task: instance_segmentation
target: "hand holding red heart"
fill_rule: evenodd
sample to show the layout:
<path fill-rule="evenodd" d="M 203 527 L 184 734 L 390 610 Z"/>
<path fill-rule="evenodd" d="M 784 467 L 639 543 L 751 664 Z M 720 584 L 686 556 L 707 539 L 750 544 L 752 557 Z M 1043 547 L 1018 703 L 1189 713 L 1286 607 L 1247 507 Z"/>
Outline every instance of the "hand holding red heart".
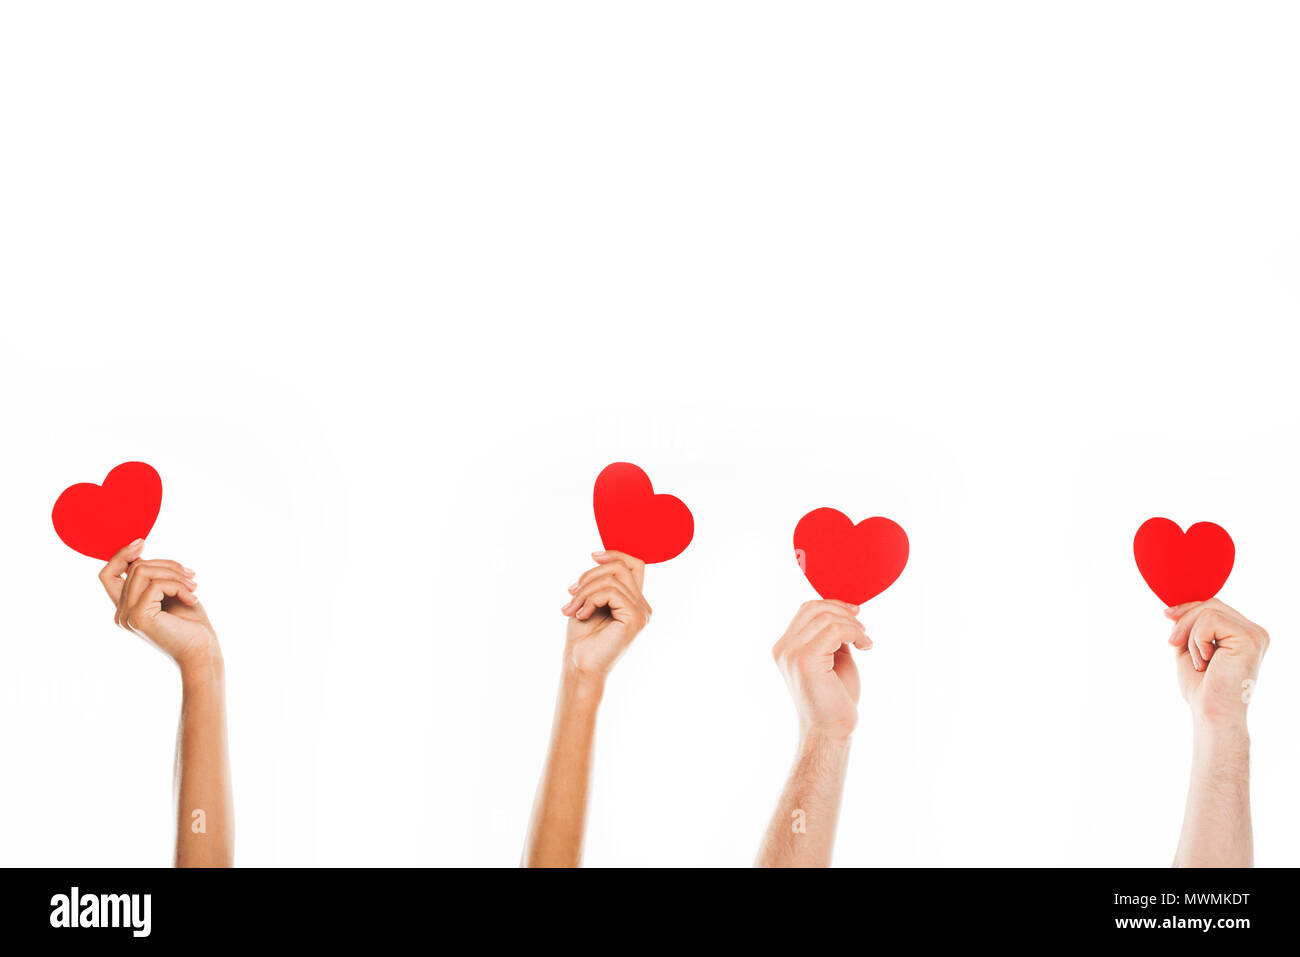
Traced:
<path fill-rule="evenodd" d="M 808 601 L 800 607 L 783 636 L 771 650 L 796 704 L 802 736 L 847 740 L 856 726 L 860 679 L 850 648 L 866 651 L 873 646 L 857 616 L 858 606 L 840 601 Z"/>
<path fill-rule="evenodd" d="M 142 539 L 156 519 L 161 501 L 161 479 L 147 463 L 127 462 L 112 470 L 101 485 L 82 483 L 64 490 L 52 513 L 58 535 L 72 548 L 95 557 L 112 556 L 100 577 L 117 607 L 116 623 L 144 635 L 179 661 L 215 644 L 215 636 L 193 592 L 192 574 L 176 563 L 141 560 L 141 539 L 117 551 L 120 542 L 134 531 Z M 595 554 L 598 563 L 571 588 L 572 597 L 562 610 L 570 618 L 568 652 L 574 670 L 604 677 L 649 618 L 650 610 L 641 592 L 646 563 L 667 561 L 684 551 L 694 535 L 694 520 L 688 508 L 674 496 L 654 492 L 647 473 L 631 463 L 615 463 L 602 470 L 595 483 L 593 501 L 598 529 L 608 551 Z M 1212 599 L 1231 571 L 1235 553 L 1231 537 L 1219 526 L 1201 521 L 1185 532 L 1169 519 L 1157 518 L 1144 522 L 1134 539 L 1134 554 L 1144 579 L 1167 604 L 1187 603 L 1186 621 L 1202 624 L 1176 627 L 1172 640 L 1183 640 L 1191 675 L 1204 673 L 1222 644 L 1216 636 L 1198 644 L 1190 638 L 1236 620 L 1237 632 L 1225 636 L 1226 646 L 1239 649 L 1263 631 Z M 820 508 L 806 514 L 795 527 L 794 546 L 801 569 L 818 593 L 841 609 L 853 608 L 884 591 L 899 577 L 909 558 L 909 541 L 901 526 L 880 516 L 856 524 L 836 509 Z M 839 674 L 841 690 L 858 680 L 845 644 L 823 661 L 826 674 Z M 787 636 L 802 635 L 800 647 L 817 637 L 802 630 L 807 625 L 798 615 Z M 782 655 L 788 656 L 792 645 L 783 638 Z"/>
<path fill-rule="evenodd" d="M 642 593 L 646 563 L 620 552 L 593 552 L 597 565 L 583 574 L 569 589 L 571 597 L 561 610 L 568 618 L 565 658 L 566 666 L 572 673 L 602 681 L 636 636 L 648 622 L 652 612 Z"/>
<path fill-rule="evenodd" d="M 141 559 L 144 540 L 137 540 L 116 553 L 101 570 L 99 578 L 115 607 L 114 623 L 141 636 L 166 653 L 184 669 L 212 664 L 219 655 L 216 637 L 205 611 L 195 594 L 197 586 L 193 571 L 174 561 Z"/>
<path fill-rule="evenodd" d="M 1197 522 L 1184 531 L 1170 519 L 1156 517 L 1143 522 L 1134 537 L 1133 552 L 1140 572 L 1152 591 L 1168 605 L 1164 613 L 1175 622 L 1168 640 L 1176 649 L 1179 685 L 1198 723 L 1213 727 L 1237 723 L 1244 727 L 1246 711 L 1270 637 L 1263 629 L 1214 597 L 1227 580 L 1235 561 L 1235 545 L 1230 535 L 1219 525 L 1209 522 Z"/>
<path fill-rule="evenodd" d="M 1179 682 L 1183 694 L 1198 721 L 1213 727 L 1244 722 L 1247 708 L 1270 638 L 1265 630 L 1222 602 L 1214 600 L 1188 603 L 1166 609 L 1166 615 L 1176 622 L 1168 640 L 1175 647 Z"/>

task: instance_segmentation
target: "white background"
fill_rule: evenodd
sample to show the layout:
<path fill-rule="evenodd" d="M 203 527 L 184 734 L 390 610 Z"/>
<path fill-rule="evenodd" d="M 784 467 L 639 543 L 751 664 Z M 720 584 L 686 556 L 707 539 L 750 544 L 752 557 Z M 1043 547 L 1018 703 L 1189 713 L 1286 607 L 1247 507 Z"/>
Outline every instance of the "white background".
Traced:
<path fill-rule="evenodd" d="M 601 716 L 586 860 L 603 865 L 749 864 L 793 753 L 795 717 L 768 651 L 809 589 L 791 555 L 793 524 L 814 506 L 897 519 L 910 534 L 913 558 L 899 582 L 862 612 L 873 639 L 835 860 L 852 865 L 1163 865 L 1173 859 L 1191 744 L 1160 608 L 1131 561 L 1131 535 L 1148 516 L 1220 522 L 1235 536 L 1239 561 L 1221 596 L 1274 634 L 1251 711 L 1257 863 L 1300 865 L 1297 615 L 1297 308 L 1300 303 L 1300 11 L 1288 3 L 801 3 L 8 4 L 0 15 L 0 202 L 1 442 L 0 863 L 35 865 L 155 865 L 171 860 L 170 774 L 180 681 L 164 656 L 113 626 L 94 563 L 60 544 L 48 515 L 59 490 L 135 458 L 164 476 L 164 508 L 146 553 L 192 566 L 226 653 L 241 865 L 514 865 L 549 731 L 569 584 L 599 545 L 589 503 L 592 479 L 608 461 L 633 460 L 694 509 L 698 534 L 684 556 L 648 571 L 646 592 L 657 614 L 613 675 Z"/>

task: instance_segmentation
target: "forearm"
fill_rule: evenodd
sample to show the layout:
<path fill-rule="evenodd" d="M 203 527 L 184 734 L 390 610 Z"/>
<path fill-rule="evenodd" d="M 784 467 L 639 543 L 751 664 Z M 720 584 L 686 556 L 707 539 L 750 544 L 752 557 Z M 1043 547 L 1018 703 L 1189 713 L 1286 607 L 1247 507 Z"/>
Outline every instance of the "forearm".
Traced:
<path fill-rule="evenodd" d="M 1244 717 L 1239 722 L 1216 726 L 1200 723 L 1195 726 L 1192 770 L 1182 832 L 1174 863 L 1177 867 L 1253 867 L 1253 844 L 1249 797 L 1249 759 L 1250 741 Z"/>
<path fill-rule="evenodd" d="M 175 863 L 178 867 L 232 866 L 234 842 L 233 800 L 228 754 L 225 702 L 224 665 L 219 650 L 215 650 L 200 661 L 182 664 L 182 708 L 178 731 L 175 774 L 177 827 Z"/>
<path fill-rule="evenodd" d="M 547 758 L 537 792 L 523 855 L 523 865 L 531 867 L 575 867 L 581 863 L 591 764 L 597 714 L 603 691 L 603 681 L 566 672 L 561 681 Z"/>
<path fill-rule="evenodd" d="M 849 739 L 808 734 L 801 737 L 795 762 L 763 841 L 756 864 L 761 867 L 824 867 L 830 864 L 850 749 Z"/>

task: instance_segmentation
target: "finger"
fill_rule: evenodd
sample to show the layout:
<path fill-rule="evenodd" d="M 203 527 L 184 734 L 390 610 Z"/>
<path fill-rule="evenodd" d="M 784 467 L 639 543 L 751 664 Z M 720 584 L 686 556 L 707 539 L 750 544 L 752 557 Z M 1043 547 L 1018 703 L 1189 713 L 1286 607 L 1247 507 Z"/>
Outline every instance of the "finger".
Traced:
<path fill-rule="evenodd" d="M 648 617 L 649 609 L 615 583 L 609 582 L 592 588 L 578 598 L 578 605 L 572 614 L 577 620 L 584 621 L 591 617 L 599 608 L 606 607 L 612 616 L 621 621 L 629 621 L 632 614 L 639 613 Z"/>
<path fill-rule="evenodd" d="M 1177 619 L 1192 611 L 1213 611 L 1242 622 L 1246 621 L 1245 617 L 1233 607 L 1227 605 L 1216 597 L 1208 600 L 1189 602 L 1166 608 L 1163 614 L 1173 619 Z"/>
<path fill-rule="evenodd" d="M 859 606 L 836 600 L 812 600 L 801 605 L 793 619 L 788 630 L 793 631 L 800 629 L 819 614 L 831 612 L 843 615 L 857 615 L 859 611 Z"/>
<path fill-rule="evenodd" d="M 1217 650 L 1217 642 L 1231 636 L 1234 624 L 1240 628 L 1240 615 L 1218 601 L 1206 601 L 1179 619 L 1170 638 L 1170 643 L 1176 645 L 1187 644 L 1192 655 L 1192 664 L 1196 670 L 1203 671 Z"/>
<path fill-rule="evenodd" d="M 645 564 L 642 560 L 622 552 L 614 551 L 599 551 L 592 553 L 591 557 L 599 564 L 620 563 L 629 569 L 633 576 L 638 588 L 643 587 L 644 582 Z"/>
<path fill-rule="evenodd" d="M 832 670 L 842 678 L 850 678 L 855 680 L 857 676 L 857 666 L 853 656 L 848 646 L 843 646 L 832 655 Z"/>
<path fill-rule="evenodd" d="M 155 571 L 163 571 L 180 577 L 193 578 L 195 572 L 178 562 L 170 560 L 154 559 L 149 560 L 139 559 L 130 564 L 130 569 L 147 569 Z"/>
<path fill-rule="evenodd" d="M 174 597 L 189 605 L 197 604 L 198 599 L 194 592 L 183 580 L 159 578 L 152 580 L 149 588 L 144 597 L 147 604 L 161 604 L 164 598 Z"/>
<path fill-rule="evenodd" d="M 584 573 L 575 584 L 569 587 L 570 594 L 575 593 L 582 587 L 600 579 L 612 577 L 616 579 L 632 592 L 639 592 L 640 587 L 631 568 L 621 562 L 614 562 L 604 565 L 598 565 Z"/>
<path fill-rule="evenodd" d="M 1169 639 L 1170 644 L 1187 650 L 1192 668 L 1196 671 L 1204 671 L 1204 663 L 1198 651 L 1190 639 L 1190 634 L 1197 621 L 1202 616 L 1202 608 L 1194 607 L 1176 621 Z"/>
<path fill-rule="evenodd" d="M 572 611 L 577 611 L 590 596 L 601 590 L 612 587 L 617 588 L 626 598 L 630 602 L 642 605 L 646 604 L 639 591 L 619 579 L 615 573 L 591 579 L 574 593 L 569 602 L 565 605 L 565 609 Z"/>
<path fill-rule="evenodd" d="M 180 579 L 159 577 L 150 579 L 138 579 L 145 584 L 131 601 L 124 600 L 120 602 L 114 620 L 119 626 L 131 629 L 139 625 L 141 618 L 151 617 L 159 611 L 165 598 L 174 597 L 188 605 L 194 605 L 198 603 L 197 597 L 185 581 Z"/>
<path fill-rule="evenodd" d="M 175 598 L 187 605 L 193 606 L 198 603 L 197 596 L 186 586 L 185 582 L 179 579 L 156 578 L 149 581 L 147 588 L 138 601 L 131 606 L 124 617 L 124 622 L 129 628 L 138 625 L 141 617 L 152 617 L 160 611 L 165 598 Z"/>
<path fill-rule="evenodd" d="M 583 600 L 575 612 L 574 617 L 581 621 L 588 620 L 600 607 L 607 607 L 611 615 L 622 621 L 630 620 L 628 612 L 638 612 L 648 618 L 649 608 L 616 583 L 611 583 L 594 588 Z"/>
<path fill-rule="evenodd" d="M 129 605 L 136 603 L 143 592 L 149 587 L 149 583 L 156 579 L 181 579 L 192 591 L 197 589 L 197 582 L 192 578 L 186 577 L 183 572 L 167 566 L 177 563 L 167 563 L 135 562 L 129 569 L 125 580 L 122 603 Z"/>
<path fill-rule="evenodd" d="M 614 584 L 592 586 L 583 596 L 575 599 L 575 606 L 572 613 L 574 618 L 579 621 L 586 621 L 600 608 L 607 607 L 611 615 L 616 617 L 631 603 L 621 588 Z"/>
<path fill-rule="evenodd" d="M 599 588 L 605 587 L 606 582 L 601 580 L 587 582 L 572 592 L 571 596 L 561 610 L 565 614 L 570 616 L 581 608 L 586 598 Z M 607 581 L 615 581 L 613 578 Z"/>
<path fill-rule="evenodd" d="M 819 658 L 832 655 L 842 648 L 855 644 L 858 638 L 858 632 L 851 627 L 849 623 L 841 619 L 831 623 L 819 629 L 805 647 L 812 654 Z"/>
<path fill-rule="evenodd" d="M 1189 637 L 1189 647 L 1199 655 L 1202 671 L 1215 652 L 1214 642 L 1221 634 L 1218 629 L 1218 621 L 1215 616 L 1206 615 L 1199 617 L 1197 624 L 1193 627 Z"/>
<path fill-rule="evenodd" d="M 1217 598 L 1212 598 L 1202 603 L 1203 607 L 1234 619 L 1244 621 L 1244 616 L 1234 608 L 1226 604 Z"/>
<path fill-rule="evenodd" d="M 123 626 L 132 615 L 137 613 L 142 606 L 148 605 L 151 600 L 148 596 L 155 583 L 164 582 L 175 582 L 186 590 L 192 596 L 198 587 L 193 581 L 179 578 L 172 574 L 163 574 L 155 571 L 128 576 L 124 589 L 120 598 L 115 616 L 116 623 Z"/>
<path fill-rule="evenodd" d="M 795 651 L 806 643 L 817 630 L 834 620 L 840 620 L 853 623 L 865 633 L 865 629 L 855 617 L 857 606 L 838 601 L 812 600 L 800 606 L 786 631 L 772 649 L 773 656 L 778 660 L 784 655 Z"/>
<path fill-rule="evenodd" d="M 572 617 L 582 608 L 587 599 L 600 590 L 618 585 L 616 579 L 610 578 L 589 582 L 578 589 L 561 609 L 562 613 Z"/>
<path fill-rule="evenodd" d="M 865 635 L 865 626 L 857 619 L 840 612 L 828 611 L 819 614 L 809 621 L 799 632 L 800 643 L 806 644 L 815 639 L 816 635 L 827 627 L 838 623 L 852 629 L 859 634 Z"/>
<path fill-rule="evenodd" d="M 1205 603 L 1199 600 L 1194 602 L 1188 602 L 1173 606 L 1168 607 L 1164 609 L 1164 614 L 1168 617 L 1176 621 L 1189 611 Z"/>
<path fill-rule="evenodd" d="M 117 552 L 108 562 L 100 572 L 99 577 L 103 586 L 111 599 L 116 603 L 121 595 L 123 584 L 122 578 L 131 562 L 139 558 L 145 543 L 145 539 L 137 539 Z"/>
<path fill-rule="evenodd" d="M 851 645 L 861 651 L 870 650 L 873 646 L 872 640 L 865 633 L 865 631 L 861 631 L 852 635 Z"/>
<path fill-rule="evenodd" d="M 1186 648 L 1193 670 L 1200 672 L 1206 669 L 1209 657 L 1212 652 L 1212 645 L 1208 654 L 1205 645 L 1197 641 L 1193 636 L 1197 629 L 1202 627 L 1207 617 L 1202 609 L 1198 609 L 1195 613 L 1185 617 L 1186 625 L 1182 621 L 1178 630 L 1179 644 Z"/>
<path fill-rule="evenodd" d="M 830 610 L 821 611 L 799 629 L 795 630 L 792 626 L 773 649 L 773 656 L 779 660 L 785 655 L 798 655 L 809 645 L 814 642 L 821 631 L 836 623 L 852 628 L 860 637 L 865 637 L 865 629 L 860 622 L 842 609 L 833 606 Z"/>
<path fill-rule="evenodd" d="M 1188 638 L 1193 627 L 1204 611 L 1203 607 L 1195 607 L 1177 619 L 1170 634 L 1169 643 L 1175 645 L 1184 645 L 1188 642 Z"/>

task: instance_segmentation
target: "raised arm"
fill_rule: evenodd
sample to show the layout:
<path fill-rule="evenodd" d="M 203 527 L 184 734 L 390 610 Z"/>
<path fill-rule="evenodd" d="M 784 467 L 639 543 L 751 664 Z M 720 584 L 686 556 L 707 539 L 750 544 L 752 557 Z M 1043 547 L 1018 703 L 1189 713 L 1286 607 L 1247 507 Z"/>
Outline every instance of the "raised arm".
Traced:
<path fill-rule="evenodd" d="M 644 563 L 617 551 L 593 553 L 597 564 L 569 588 L 570 598 L 560 611 L 569 618 L 560 683 L 548 753 L 537 793 L 521 862 L 526 866 L 577 866 L 581 863 L 589 781 L 597 713 L 610 670 L 650 618 L 651 610 L 643 597 Z"/>
<path fill-rule="evenodd" d="M 860 682 L 850 646 L 866 651 L 873 645 L 856 617 L 859 607 L 836 601 L 812 601 L 802 605 L 783 636 L 772 650 L 792 695 L 799 719 L 799 739 L 794 763 L 758 854 L 757 867 L 824 867 L 830 865 L 849 754 L 851 736 L 856 725 Z"/>
<path fill-rule="evenodd" d="M 1182 831 L 1174 862 L 1177 867 L 1253 867 L 1253 842 L 1249 794 L 1249 763 L 1250 741 L 1246 720 L 1247 708 L 1269 640 L 1267 632 L 1218 600 L 1179 605 L 1165 611 L 1175 622 L 1169 641 L 1176 649 L 1176 664 L 1180 688 L 1191 709 L 1193 724 L 1192 768 Z"/>
<path fill-rule="evenodd" d="M 136 541 L 115 555 L 100 573 L 100 578 L 115 606 L 115 623 L 143 637 L 169 655 L 179 666 L 182 686 L 182 701 L 174 770 L 177 824 L 175 863 L 177 867 L 232 866 L 234 835 L 233 804 L 227 742 L 223 659 L 215 633 L 196 595 L 194 572 L 174 561 L 142 560 L 143 541 Z"/>

